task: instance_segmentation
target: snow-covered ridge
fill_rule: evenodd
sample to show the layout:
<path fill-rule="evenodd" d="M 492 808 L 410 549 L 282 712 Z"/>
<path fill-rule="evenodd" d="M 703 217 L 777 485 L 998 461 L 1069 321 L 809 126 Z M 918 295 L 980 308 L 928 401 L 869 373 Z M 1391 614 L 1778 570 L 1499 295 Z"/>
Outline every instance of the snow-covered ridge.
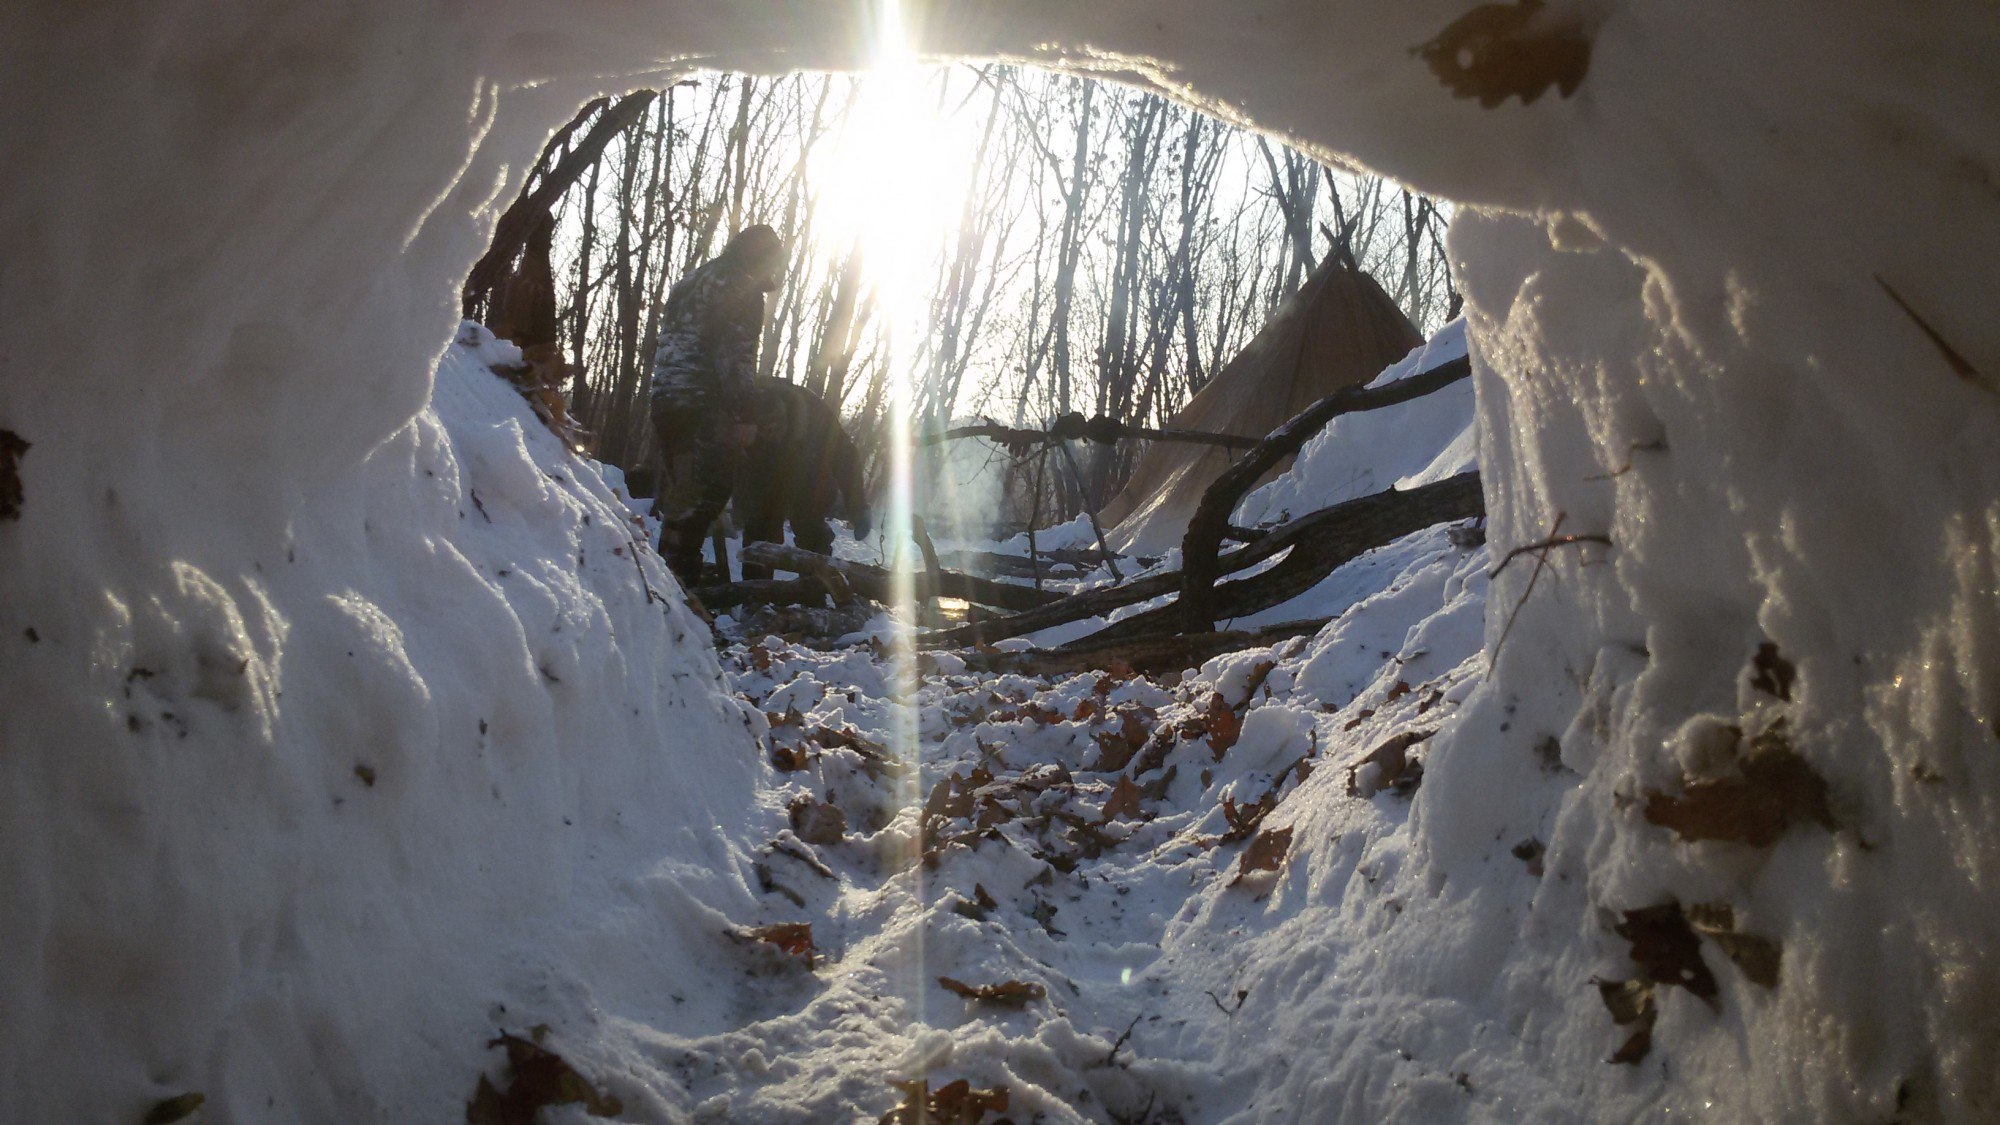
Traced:
<path fill-rule="evenodd" d="M 40 702 L 5 711 L 0 870 L 10 904 L 0 923 L 5 958 L 0 1118 L 138 1121 L 152 1102 L 192 1091 L 205 1095 L 207 1120 L 448 1120 L 458 1117 L 494 1030 L 548 1022 L 580 1035 L 603 1013 L 580 972 L 615 983 L 616 1010 L 675 1005 L 651 981 L 721 942 L 704 914 L 752 908 L 730 841 L 751 833 L 753 784 L 761 769 L 740 708 L 722 691 L 706 628 L 679 605 L 674 585 L 591 464 L 566 451 L 487 364 L 519 356 L 469 323 L 439 362 L 433 404 L 376 449 L 348 485 L 299 510 L 286 540 L 236 574 L 182 561 L 104 578 L 116 625 L 88 630 L 83 605 L 7 605 L 6 690 Z M 85 513 L 41 512 L 40 535 L 87 534 Z"/>

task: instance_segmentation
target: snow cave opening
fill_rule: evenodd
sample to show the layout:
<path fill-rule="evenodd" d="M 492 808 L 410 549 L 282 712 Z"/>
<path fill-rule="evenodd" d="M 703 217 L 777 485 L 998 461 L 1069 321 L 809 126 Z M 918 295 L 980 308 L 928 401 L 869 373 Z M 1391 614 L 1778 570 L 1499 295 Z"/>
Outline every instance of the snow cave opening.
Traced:
<path fill-rule="evenodd" d="M 1414 799 L 1349 796 L 1332 768 L 1299 780 L 1283 894 L 1262 900 L 1158 866 L 1105 899 L 1179 904 L 1134 914 L 1161 936 L 1052 960 L 1046 911 L 993 938 L 976 883 L 943 907 L 916 894 L 839 898 L 844 976 L 747 987 L 732 929 L 782 923 L 757 871 L 790 822 L 735 686 L 769 695 L 811 674 L 829 722 L 873 671 L 783 651 L 784 685 L 720 665 L 699 623 L 634 565 L 622 499 L 489 375 L 514 357 L 458 322 L 460 282 L 545 137 L 587 99 L 714 69 L 777 74 L 866 64 L 857 12 L 820 4 L 450 8 L 266 6 L 40 16 L 5 45 L 21 118 L 0 299 L 14 324 L 0 406 L 17 517 L 0 524 L 0 880 L 5 1104 L 32 1118 L 132 1119 L 201 1108 L 230 1120 L 445 1120 L 462 1112 L 495 1030 L 548 1032 L 575 1067 L 654 1119 L 823 1120 L 877 1114 L 903 1096 L 882 1082 L 963 1079 L 1064 1120 L 1186 1106 L 1187 1119 L 1244 1120 L 1323 1105 L 1368 1118 L 1733 1116 L 1985 1120 L 1996 1101 L 1992 884 L 2000 525 L 1995 325 L 1980 297 L 2000 228 L 1976 121 L 1992 117 L 1994 27 L 1969 4 L 1880 17 L 1867 7 L 1439 3 L 922 5 L 912 31 L 926 59 L 1007 59 L 1120 79 L 1461 201 L 1448 244 L 1475 366 L 1477 450 L 1495 549 L 1543 546 L 1548 565 L 1385 572 L 1372 609 L 1269 670 L 1218 664 L 1199 685 L 1289 693 L 1246 719 L 1240 741 L 1279 758 L 1300 737 L 1358 760 L 1395 707 L 1449 708 Z M 1735 733 L 1827 789 L 1746 840 L 1695 839 L 1643 811 L 1735 774 Z M 919 945 L 960 965 L 1048 972 L 1061 1018 L 967 1017 L 898 949 Z M 1638 940 L 1663 924 L 1709 970 L 1711 994 L 1643 980 Z M 1396 692 L 1395 658 L 1455 660 L 1434 691 Z M 1221 834 L 1251 783 L 1184 802 Z"/>

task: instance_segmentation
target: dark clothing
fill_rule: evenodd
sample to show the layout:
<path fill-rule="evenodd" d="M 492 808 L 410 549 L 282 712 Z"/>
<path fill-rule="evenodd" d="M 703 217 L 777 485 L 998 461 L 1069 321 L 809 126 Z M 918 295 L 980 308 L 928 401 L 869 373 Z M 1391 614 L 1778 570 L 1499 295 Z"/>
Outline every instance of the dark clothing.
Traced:
<path fill-rule="evenodd" d="M 734 238 L 721 254 L 681 278 L 670 291 L 662 309 L 652 375 L 650 411 L 667 469 L 656 508 L 662 519 L 661 551 L 684 586 L 699 585 L 701 574 L 701 541 L 731 498 L 745 451 L 730 442 L 731 429 L 756 422 L 755 372 L 765 310 L 765 295 L 782 265 L 782 248 L 768 227 L 752 227 Z"/>
<path fill-rule="evenodd" d="M 652 402 L 652 421 L 659 438 L 666 470 L 656 492 L 656 511 L 663 520 L 659 550 L 684 587 L 701 585 L 703 540 L 709 528 L 728 505 L 744 459 L 744 449 L 723 442 L 723 428 L 734 420 L 718 421 L 709 403 L 672 396 L 656 396 Z"/>
<path fill-rule="evenodd" d="M 842 426 L 837 411 L 806 388 L 780 379 L 758 380 L 758 434 L 745 459 L 752 468 L 739 482 L 734 501 L 742 525 L 744 542 L 783 542 L 786 523 L 790 523 L 795 546 L 822 554 L 830 554 L 835 536 L 828 522 L 839 496 L 859 535 L 866 535 L 868 524 L 859 453 Z M 744 578 L 769 577 L 768 568 L 745 566 Z"/>

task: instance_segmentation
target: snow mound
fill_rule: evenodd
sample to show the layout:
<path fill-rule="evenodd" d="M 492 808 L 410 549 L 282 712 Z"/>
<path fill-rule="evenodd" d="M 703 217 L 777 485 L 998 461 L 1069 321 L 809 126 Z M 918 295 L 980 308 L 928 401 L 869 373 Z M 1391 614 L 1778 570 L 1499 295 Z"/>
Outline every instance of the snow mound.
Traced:
<path fill-rule="evenodd" d="M 746 830 L 759 761 L 744 713 L 721 688 L 706 628 L 678 605 L 677 591 L 593 466 L 569 453 L 487 366 L 513 350 L 469 323 L 438 364 L 433 404 L 371 453 L 354 482 L 299 510 L 286 537 L 234 574 L 186 560 L 102 575 L 106 614 L 63 603 L 9 606 L 0 762 L 0 884 L 10 888 L 0 938 L 7 955 L 0 1032 L 11 1046 L 0 1097 L 9 1120 L 140 1120 L 153 1101 L 202 1092 L 212 1120 L 454 1120 L 498 1030 L 551 1024 L 559 1041 L 588 1040 L 612 1012 L 700 1010 L 711 1000 L 680 970 L 718 952 L 721 912 L 755 913 L 731 840 Z M 83 531 L 74 514 L 28 509 L 42 542 Z"/>

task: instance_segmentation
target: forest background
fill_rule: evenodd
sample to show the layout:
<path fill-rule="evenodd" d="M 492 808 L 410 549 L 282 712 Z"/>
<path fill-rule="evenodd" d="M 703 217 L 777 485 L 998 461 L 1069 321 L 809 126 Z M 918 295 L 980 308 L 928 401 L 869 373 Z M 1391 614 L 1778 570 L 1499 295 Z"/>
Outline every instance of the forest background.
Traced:
<path fill-rule="evenodd" d="M 577 371 L 568 394 L 585 443 L 600 460 L 632 470 L 653 456 L 645 394 L 661 304 L 672 282 L 719 250 L 733 232 L 760 221 L 778 229 L 792 257 L 782 287 L 771 296 L 760 372 L 803 384 L 839 406 L 864 454 L 880 472 L 895 380 L 905 378 L 911 421 L 925 431 L 974 414 L 1035 429 L 1070 411 L 1159 426 L 1235 354 L 1337 244 L 1344 243 L 1426 336 L 1457 312 L 1443 241 L 1449 210 L 1370 173 L 1330 165 L 1194 110 L 1116 84 L 1003 65 L 959 65 L 930 72 L 919 85 L 935 130 L 899 143 L 923 149 L 882 159 L 883 148 L 861 143 L 863 77 L 806 73 L 774 77 L 705 73 L 666 89 L 594 102 L 550 142 L 524 191 L 559 190 L 554 265 L 564 354 Z M 856 231 L 840 215 L 919 161 L 930 176 L 907 232 L 924 281 L 902 300 L 921 307 L 885 311 Z M 1033 509 L 1061 520 L 1100 506 L 1121 487 L 1136 454 L 1132 443 L 1091 451 L 1082 471 L 1035 476 Z M 898 311 L 915 327 L 892 331 Z"/>

